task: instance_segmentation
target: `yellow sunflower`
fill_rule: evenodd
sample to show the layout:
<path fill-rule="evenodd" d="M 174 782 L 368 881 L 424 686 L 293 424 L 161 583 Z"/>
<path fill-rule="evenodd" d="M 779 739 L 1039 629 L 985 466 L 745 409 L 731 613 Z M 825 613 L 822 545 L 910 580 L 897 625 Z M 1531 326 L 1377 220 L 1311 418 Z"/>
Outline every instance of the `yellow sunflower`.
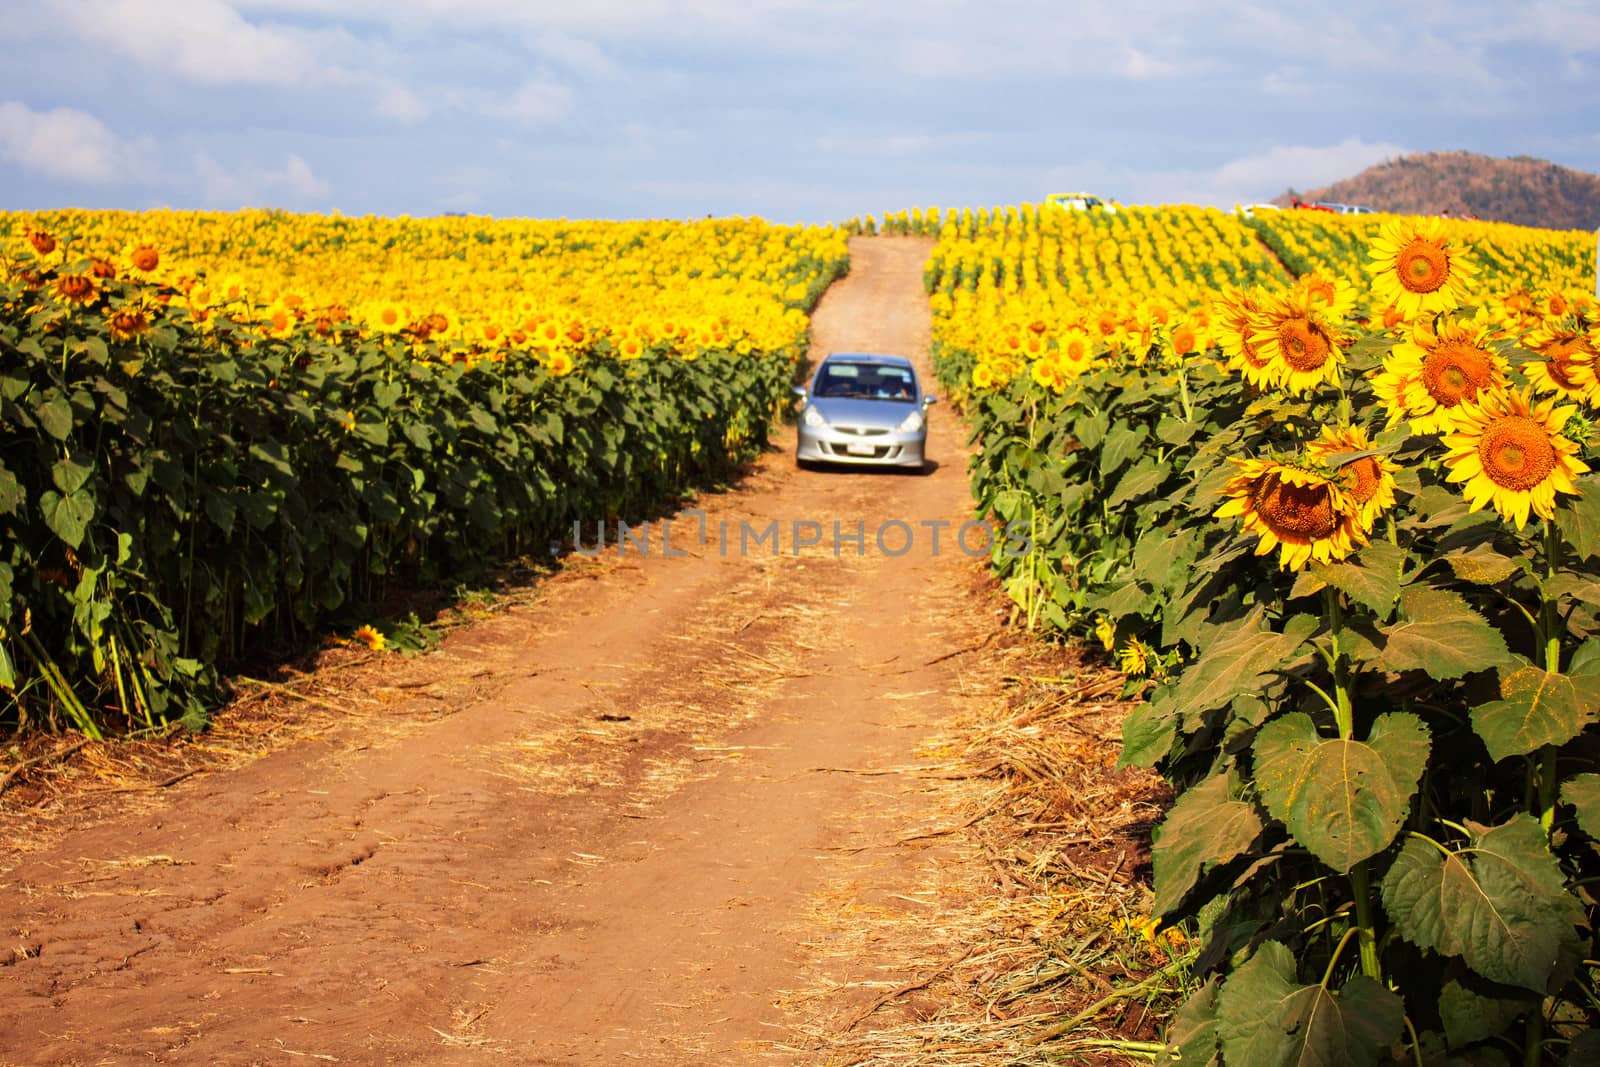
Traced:
<path fill-rule="evenodd" d="M 1213 308 L 1217 321 L 1214 331 L 1226 359 L 1226 367 L 1240 373 L 1249 385 L 1264 390 L 1278 385 L 1282 369 L 1257 347 L 1251 336 L 1256 332 L 1260 311 L 1256 294 L 1243 290 L 1231 290 L 1218 298 Z"/>
<path fill-rule="evenodd" d="M 1443 316 L 1433 326 L 1419 322 L 1384 362 L 1382 374 L 1398 380 L 1392 403 L 1389 399 L 1389 383 L 1377 391 L 1390 409 L 1391 422 L 1397 421 L 1397 412 L 1409 418 L 1411 430 L 1417 434 L 1442 433 L 1452 428 L 1451 415 L 1462 402 L 1474 400 L 1483 392 L 1505 386 L 1508 367 L 1505 359 L 1488 346 L 1490 327 L 1483 319 L 1462 320 Z"/>
<path fill-rule="evenodd" d="M 1600 360 L 1600 328 L 1583 329 L 1570 322 L 1545 325 L 1526 338 L 1526 347 L 1544 357 L 1542 361 L 1531 361 L 1521 368 L 1531 384 L 1538 393 L 1600 406 L 1600 381 L 1597 377 L 1597 364 Z"/>
<path fill-rule="evenodd" d="M 1074 374 L 1080 373 L 1085 370 L 1092 364 L 1094 355 L 1094 344 L 1089 334 L 1080 329 L 1071 329 L 1058 336 L 1056 346 L 1059 361 L 1063 369 Z"/>
<path fill-rule="evenodd" d="M 1390 302 L 1412 318 L 1422 312 L 1448 310 L 1465 302 L 1473 282 L 1475 270 L 1465 247 L 1448 239 L 1439 220 L 1403 216 L 1385 224 L 1370 250 L 1370 267 L 1374 274 L 1374 294 L 1380 303 Z"/>
<path fill-rule="evenodd" d="M 1332 480 L 1344 490 L 1356 510 L 1357 522 L 1363 533 L 1371 533 L 1377 518 L 1395 506 L 1396 472 L 1401 468 L 1386 456 L 1378 454 L 1350 460 L 1331 470 Z M 1331 460 L 1338 455 L 1371 451 L 1375 446 L 1365 429 L 1353 426 L 1337 427 L 1328 426 L 1323 428 L 1321 439 L 1307 444 L 1306 453 L 1332 467 Z"/>
<path fill-rule="evenodd" d="M 1268 302 L 1255 321 L 1255 330 L 1249 338 L 1256 352 L 1278 370 L 1278 384 L 1292 393 L 1302 393 L 1336 380 L 1343 357 L 1343 348 L 1348 342 L 1334 308 L 1324 303 L 1314 290 L 1296 289 Z"/>
<path fill-rule="evenodd" d="M 380 300 L 367 307 L 363 317 L 367 326 L 378 333 L 393 335 L 401 332 L 406 328 L 410 320 L 407 310 L 403 305 L 391 300 Z"/>
<path fill-rule="evenodd" d="M 1058 395 L 1064 391 L 1065 385 L 1065 378 L 1057 361 L 1052 354 L 1045 358 L 1037 359 L 1030 364 L 1030 375 L 1037 384 L 1050 390 Z"/>
<path fill-rule="evenodd" d="M 1557 407 L 1554 398 L 1535 403 L 1529 392 L 1500 389 L 1485 394 L 1476 402 L 1463 403 L 1457 411 L 1455 432 L 1445 436 L 1447 480 L 1466 483 L 1462 489 L 1473 511 L 1491 504 L 1503 518 L 1524 526 L 1531 512 L 1545 519 L 1553 518 L 1556 493 L 1577 494 L 1573 479 L 1590 468 L 1575 456 L 1578 446 L 1561 432 L 1576 407 Z"/>
<path fill-rule="evenodd" d="M 358 642 L 364 644 L 373 651 L 383 651 L 387 644 L 384 634 L 369 625 L 363 625 L 354 632 L 351 638 L 352 642 Z"/>
<path fill-rule="evenodd" d="M 141 274 L 148 274 L 156 269 L 160 265 L 161 257 L 158 248 L 148 243 L 129 244 L 124 256 L 131 268 Z"/>
<path fill-rule="evenodd" d="M 549 356 L 547 367 L 550 374 L 557 377 L 564 376 L 570 373 L 574 368 L 575 364 L 572 356 L 566 352 L 558 351 Z"/>
<path fill-rule="evenodd" d="M 1232 460 L 1240 469 L 1221 490 L 1228 499 L 1213 513 L 1217 518 L 1241 517 L 1244 530 L 1260 535 L 1255 555 L 1264 555 L 1281 546 L 1279 567 L 1296 571 L 1310 562 L 1331 562 L 1348 558 L 1363 541 L 1353 503 L 1343 488 L 1323 474 L 1272 460 Z"/>

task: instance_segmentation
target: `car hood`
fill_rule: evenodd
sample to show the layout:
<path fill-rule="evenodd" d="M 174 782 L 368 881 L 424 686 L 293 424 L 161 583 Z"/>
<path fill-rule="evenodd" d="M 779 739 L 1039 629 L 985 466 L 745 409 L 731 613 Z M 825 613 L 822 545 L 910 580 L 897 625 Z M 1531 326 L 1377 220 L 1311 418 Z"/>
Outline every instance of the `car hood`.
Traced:
<path fill-rule="evenodd" d="M 830 425 L 852 427 L 894 429 L 910 414 L 919 409 L 915 401 L 898 401 L 879 399 L 859 399 L 828 397 L 811 399 L 811 404 Z"/>

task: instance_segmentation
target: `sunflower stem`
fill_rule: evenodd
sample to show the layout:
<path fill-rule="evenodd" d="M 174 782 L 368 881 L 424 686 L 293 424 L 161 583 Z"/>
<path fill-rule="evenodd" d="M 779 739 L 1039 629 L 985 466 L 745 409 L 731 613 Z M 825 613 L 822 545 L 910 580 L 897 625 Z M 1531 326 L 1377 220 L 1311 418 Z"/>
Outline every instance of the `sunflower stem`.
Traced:
<path fill-rule="evenodd" d="M 1545 580 L 1541 588 L 1542 605 L 1540 630 L 1544 646 L 1545 670 L 1552 674 L 1560 672 L 1561 638 L 1559 620 L 1559 597 L 1553 593 L 1551 588 L 1558 571 L 1561 542 L 1560 534 L 1552 517 L 1545 520 Z M 1530 795 L 1533 812 L 1538 815 L 1542 827 L 1548 836 L 1553 826 L 1557 780 L 1557 747 L 1547 743 L 1540 749 L 1537 795 Z"/>
<path fill-rule="evenodd" d="M 1525 1067 L 1538 1067 L 1541 1061 L 1543 1030 L 1542 1007 L 1535 1007 L 1528 1015 L 1525 1033 L 1523 1062 Z"/>
<path fill-rule="evenodd" d="M 1352 869 L 1349 876 L 1355 905 L 1357 927 L 1359 931 L 1359 955 L 1363 974 L 1375 981 L 1382 982 L 1381 968 L 1376 947 L 1375 926 L 1372 911 L 1370 878 L 1367 863 L 1362 861 Z"/>
<path fill-rule="evenodd" d="M 1342 593 L 1330 587 L 1324 591 L 1330 635 L 1334 681 L 1334 713 L 1341 740 L 1352 741 L 1354 729 L 1348 663 L 1341 645 L 1343 617 Z M 1349 875 L 1355 906 L 1360 961 L 1363 974 L 1376 981 L 1382 981 L 1374 930 L 1369 873 L 1364 861 L 1353 868 Z"/>
<path fill-rule="evenodd" d="M 1348 665 L 1341 643 L 1343 612 L 1340 592 L 1330 587 L 1324 591 L 1331 645 L 1331 655 L 1334 678 L 1335 714 L 1341 740 L 1351 740 L 1353 733 L 1353 715 L 1349 689 Z"/>

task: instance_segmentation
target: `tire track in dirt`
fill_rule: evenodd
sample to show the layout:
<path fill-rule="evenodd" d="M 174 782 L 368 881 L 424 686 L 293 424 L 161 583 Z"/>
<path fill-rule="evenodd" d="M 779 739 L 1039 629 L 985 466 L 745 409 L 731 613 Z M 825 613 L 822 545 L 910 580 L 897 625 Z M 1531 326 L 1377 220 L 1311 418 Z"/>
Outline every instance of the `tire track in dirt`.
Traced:
<path fill-rule="evenodd" d="M 868 848 L 929 829 L 931 786 L 896 775 L 835 772 L 902 768 L 959 709 L 960 655 L 993 625 L 970 610 L 974 560 L 952 549 L 953 532 L 968 515 L 962 430 L 951 413 L 935 409 L 929 452 L 942 465 L 930 475 L 795 472 L 789 454 L 772 454 L 739 491 L 706 500 L 708 526 L 781 523 L 785 554 L 743 557 L 673 535 L 687 553 L 574 561 L 535 604 L 455 632 L 438 654 L 372 671 L 348 696 L 349 720 L 239 770 L 196 777 L 125 814 L 69 832 L 0 868 L 0 1056 L 31 1064 L 166 1063 L 434 1063 L 769 1062 L 789 1029 L 781 994 L 818 974 L 816 954 L 804 944 L 804 913 L 831 886 L 845 886 L 863 906 L 896 909 L 912 862 L 899 851 Z M 827 293 L 813 318 L 814 350 L 861 349 L 911 353 L 928 379 L 929 323 L 920 270 L 931 241 L 881 238 L 852 241 L 852 273 Z M 825 544 L 788 555 L 790 522 L 903 522 L 916 534 L 906 555 Z M 435 675 L 450 714 L 403 715 Z M 937 556 L 922 521 L 949 521 Z M 841 1009 L 871 999 L 871 988 L 842 993 Z M 840 985 L 875 973 L 862 959 Z M 476 700 L 461 696 L 460 678 L 471 677 Z"/>

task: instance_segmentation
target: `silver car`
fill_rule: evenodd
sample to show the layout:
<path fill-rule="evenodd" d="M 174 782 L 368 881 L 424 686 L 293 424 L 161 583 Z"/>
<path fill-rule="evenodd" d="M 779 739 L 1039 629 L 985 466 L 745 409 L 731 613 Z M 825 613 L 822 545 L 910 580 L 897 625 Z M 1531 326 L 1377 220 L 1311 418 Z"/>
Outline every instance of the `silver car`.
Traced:
<path fill-rule="evenodd" d="M 902 356 L 865 353 L 831 353 L 818 366 L 808 388 L 795 387 L 795 395 L 805 402 L 798 430 L 797 463 L 803 467 L 814 462 L 924 468 L 928 407 L 937 401 L 935 396 L 922 393 L 912 362 Z"/>

